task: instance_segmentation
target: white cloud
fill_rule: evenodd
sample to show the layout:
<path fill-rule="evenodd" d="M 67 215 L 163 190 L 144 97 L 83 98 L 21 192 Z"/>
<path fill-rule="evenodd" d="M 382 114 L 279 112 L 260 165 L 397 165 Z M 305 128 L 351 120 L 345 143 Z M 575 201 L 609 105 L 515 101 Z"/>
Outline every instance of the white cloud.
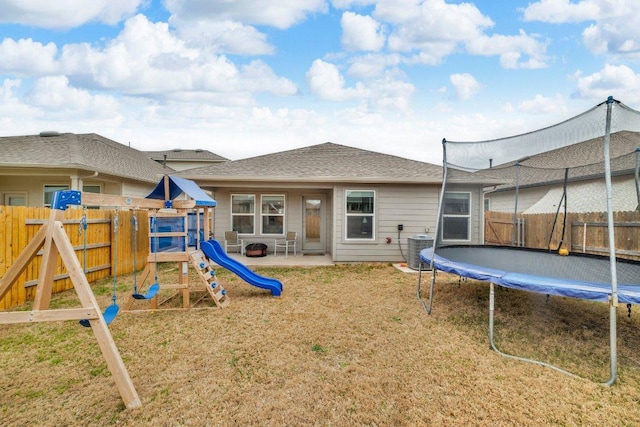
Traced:
<path fill-rule="evenodd" d="M 598 2 L 589 0 L 573 3 L 568 0 L 542 0 L 530 4 L 525 8 L 523 13 L 525 21 L 540 21 L 554 23 L 569 23 L 582 22 L 586 20 L 595 20 L 601 15 L 601 11 Z"/>
<path fill-rule="evenodd" d="M 365 94 L 362 86 L 354 88 L 347 88 L 345 80 L 336 65 L 317 59 L 312 64 L 306 75 L 311 92 L 322 100 L 337 101 L 343 101 L 361 97 Z"/>
<path fill-rule="evenodd" d="M 103 48 L 82 44 L 65 45 L 60 58 L 61 66 L 72 81 L 81 81 L 90 86 L 121 91 L 126 94 L 151 95 L 155 97 L 183 99 L 186 93 L 227 94 L 257 92 L 269 92 L 279 95 L 294 95 L 298 89 L 289 80 L 276 76 L 268 66 L 261 62 L 251 62 L 240 70 L 225 57 L 206 50 L 188 46 L 171 31 L 166 23 L 153 23 L 141 14 L 126 21 L 123 31 Z M 234 96 L 227 96 L 231 101 Z"/>
<path fill-rule="evenodd" d="M 0 0 L 0 23 L 10 23 L 56 29 L 67 29 L 77 27 L 92 21 L 96 21 L 111 25 L 118 23 L 125 18 L 134 14 L 143 0 L 67 0 L 61 1 L 39 0 Z"/>
<path fill-rule="evenodd" d="M 210 50 L 211 52 L 227 53 L 239 55 L 268 55 L 273 54 L 275 50 L 273 46 L 268 43 L 266 35 L 258 31 L 255 27 L 243 24 L 236 21 L 197 20 L 186 22 L 186 23 L 179 20 L 171 19 L 170 22 L 175 25 L 180 38 L 187 41 L 189 46 Z"/>
<path fill-rule="evenodd" d="M 588 0 L 582 0 L 572 4 L 569 0 L 542 0 L 528 6 L 524 11 L 524 21 L 540 21 L 554 23 L 575 23 L 595 21 L 581 33 L 585 46 L 595 54 L 610 54 L 635 58 L 640 58 L 640 9 L 640 2 L 634 1 Z"/>
<path fill-rule="evenodd" d="M 0 44 L 0 72 L 10 73 L 21 76 L 26 76 L 43 75 L 56 72 L 58 68 L 55 58 L 58 49 L 54 43 L 49 43 L 44 45 L 31 39 L 21 39 L 17 41 L 6 37 Z"/>
<path fill-rule="evenodd" d="M 324 0 L 300 0 L 293 2 L 286 0 L 200 0 L 196 1 L 178 0 L 168 0 L 164 3 L 171 15 L 169 22 L 188 45 L 206 49 L 218 53 L 226 53 L 242 55 L 258 55 L 273 54 L 275 49 L 269 42 L 265 33 L 259 31 L 256 26 L 267 26 L 285 30 L 304 21 L 309 14 L 326 12 L 327 6 Z"/>
<path fill-rule="evenodd" d="M 567 108 L 565 99 L 558 93 L 554 98 L 545 97 L 539 94 L 538 94 L 532 99 L 521 101 L 518 106 L 518 110 L 521 112 L 531 114 L 549 114 L 558 116 L 562 116 L 566 114 L 568 109 Z"/>
<path fill-rule="evenodd" d="M 404 112 L 408 110 L 412 95 L 415 90 L 414 85 L 404 80 L 404 76 L 396 71 L 388 72 L 378 78 L 371 79 L 366 82 L 358 82 L 352 87 L 347 87 L 345 79 L 336 65 L 320 60 L 315 60 L 307 73 L 307 79 L 311 92 L 322 100 L 335 102 L 357 100 L 361 101 L 361 108 L 370 112 L 381 111 Z"/>
<path fill-rule="evenodd" d="M 28 120 L 32 119 L 38 115 L 37 109 L 23 103 L 15 93 L 20 89 L 22 83 L 20 80 L 12 79 L 5 79 L 0 87 L 0 122 L 9 122 L 15 119 L 22 120 Z"/>
<path fill-rule="evenodd" d="M 305 20 L 308 14 L 326 12 L 327 6 L 324 0 L 236 0 L 232 1 L 224 0 L 201 0 L 197 1 L 187 0 L 166 0 L 165 5 L 173 16 L 173 25 L 180 26 L 189 22 L 204 20 L 215 21 L 233 21 L 256 25 L 266 25 L 281 29 L 286 29 Z"/>
<path fill-rule="evenodd" d="M 406 59 L 407 63 L 434 65 L 440 65 L 444 58 L 464 49 L 474 55 L 499 56 L 501 66 L 508 69 L 521 68 L 532 69 L 546 67 L 546 43 L 541 43 L 533 36 L 527 34 L 522 30 L 516 35 L 486 34 L 488 30 L 494 26 L 494 22 L 471 3 L 450 4 L 442 0 L 381 0 L 376 3 L 372 16 L 381 22 L 389 24 L 388 47 L 392 52 L 412 52 Z"/>
<path fill-rule="evenodd" d="M 386 68 L 391 66 L 394 67 L 400 64 L 401 60 L 400 56 L 396 54 L 389 55 L 377 54 L 369 54 L 354 58 L 349 68 L 348 73 L 351 76 L 362 78 L 372 78 L 381 75 Z"/>
<path fill-rule="evenodd" d="M 378 51 L 384 46 L 385 40 L 385 36 L 379 23 L 369 16 L 358 15 L 352 12 L 345 12 L 342 16 L 341 22 L 342 32 L 342 44 L 345 49 L 349 51 Z"/>
<path fill-rule="evenodd" d="M 515 69 L 519 68 L 530 69 L 542 68 L 547 66 L 546 47 L 546 43 L 539 42 L 536 38 L 529 35 L 522 31 L 516 36 L 492 35 L 494 36 L 481 36 L 468 41 L 466 45 L 469 53 L 486 56 L 492 56 L 496 55 L 500 57 L 501 66 L 506 69 Z M 527 56 L 523 59 L 523 55 Z"/>
<path fill-rule="evenodd" d="M 450 81 L 454 88 L 456 92 L 456 97 L 461 100 L 467 100 L 473 97 L 477 92 L 481 90 L 482 86 L 471 74 L 467 73 L 463 73 L 461 74 L 452 74 L 450 77 Z"/>
<path fill-rule="evenodd" d="M 455 4 L 448 4 L 443 0 L 405 1 L 400 3 L 396 1 L 384 0 L 377 3 L 373 16 L 379 20 L 391 23 L 395 26 L 389 37 L 389 44 L 391 49 L 401 51 L 420 50 L 430 52 L 432 47 L 444 44 L 449 45 L 475 38 L 481 35 L 484 30 L 493 26 L 493 21 L 481 13 L 474 5 L 469 3 Z"/>
<path fill-rule="evenodd" d="M 587 76 L 580 76 L 577 80 L 577 90 L 580 97 L 589 99 L 602 100 L 612 96 L 628 105 L 640 103 L 640 74 L 635 73 L 632 69 L 625 65 L 614 65 L 606 64 L 602 70 Z"/>
<path fill-rule="evenodd" d="M 98 95 L 92 95 L 87 91 L 70 86 L 68 79 L 64 76 L 49 76 L 38 79 L 28 93 L 26 100 L 33 106 L 45 111 L 51 116 L 76 120 L 80 117 L 87 117 L 93 120 L 100 119 L 111 119 L 118 116 L 117 111 L 118 103 L 112 96 Z"/>

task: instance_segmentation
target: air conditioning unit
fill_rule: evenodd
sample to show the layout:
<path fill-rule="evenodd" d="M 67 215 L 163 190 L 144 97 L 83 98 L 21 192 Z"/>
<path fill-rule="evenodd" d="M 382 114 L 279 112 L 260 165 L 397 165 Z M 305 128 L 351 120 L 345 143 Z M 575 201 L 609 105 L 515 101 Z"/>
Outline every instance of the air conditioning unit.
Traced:
<path fill-rule="evenodd" d="M 415 235 L 408 238 L 408 259 L 407 263 L 410 268 L 415 270 L 419 270 L 421 261 L 420 258 L 420 251 L 428 247 L 432 247 L 434 240 L 432 236 L 424 234 L 419 235 Z M 423 265 L 422 268 L 424 270 L 428 269 L 429 265 Z"/>

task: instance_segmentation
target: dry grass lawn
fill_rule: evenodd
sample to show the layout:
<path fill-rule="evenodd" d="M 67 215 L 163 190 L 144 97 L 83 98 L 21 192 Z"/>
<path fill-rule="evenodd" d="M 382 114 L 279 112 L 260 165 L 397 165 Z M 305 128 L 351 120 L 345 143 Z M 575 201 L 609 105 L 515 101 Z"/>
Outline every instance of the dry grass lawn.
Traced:
<path fill-rule="evenodd" d="M 120 314 L 109 327 L 142 401 L 141 409 L 126 410 L 92 333 L 74 322 L 5 325 L 0 328 L 0 424 L 15 426 L 39 425 L 206 426 L 387 426 L 448 425 L 507 426 L 640 425 L 640 338 L 638 331 L 640 312 L 628 317 L 625 306 L 619 309 L 619 378 L 613 388 L 598 384 L 608 379 L 608 306 L 600 304 L 506 290 L 497 291 L 496 341 L 502 350 L 551 362 L 587 378 L 572 378 L 550 369 L 502 357 L 488 348 L 488 285 L 475 282 L 459 283 L 456 277 L 439 274 L 433 313 L 427 316 L 416 296 L 416 275 L 403 273 L 383 264 L 305 268 L 260 268 L 256 272 L 283 280 L 283 297 L 273 299 L 268 292 L 248 285 L 220 268 L 219 279 L 227 289 L 232 304 L 223 310 L 213 309 L 140 311 Z M 106 306 L 110 301 L 109 282 L 94 285 L 100 302 Z M 132 277 L 120 277 L 119 300 L 124 303 L 131 289 Z M 68 292 L 53 299 L 53 307 L 74 305 L 75 293 Z M 160 280 L 175 281 L 170 270 Z M 422 283 L 423 295 L 427 294 L 428 279 Z"/>

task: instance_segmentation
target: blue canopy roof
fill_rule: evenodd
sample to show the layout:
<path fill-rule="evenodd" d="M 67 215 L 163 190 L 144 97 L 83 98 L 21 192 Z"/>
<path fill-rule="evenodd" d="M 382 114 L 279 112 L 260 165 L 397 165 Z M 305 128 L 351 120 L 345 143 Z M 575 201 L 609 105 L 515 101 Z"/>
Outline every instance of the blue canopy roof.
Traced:
<path fill-rule="evenodd" d="M 165 177 L 162 178 L 155 188 L 146 198 L 149 199 L 172 200 L 184 193 L 196 202 L 196 206 L 207 207 L 215 207 L 217 202 L 208 195 L 193 181 L 179 177 L 173 176 L 168 176 L 166 177 L 169 181 L 169 194 L 166 198 L 164 181 Z"/>

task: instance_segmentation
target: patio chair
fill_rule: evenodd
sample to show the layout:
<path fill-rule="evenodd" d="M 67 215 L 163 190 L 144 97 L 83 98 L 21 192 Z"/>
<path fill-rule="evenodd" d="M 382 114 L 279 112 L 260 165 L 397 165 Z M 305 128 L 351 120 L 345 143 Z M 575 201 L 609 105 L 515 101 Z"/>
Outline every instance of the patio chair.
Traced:
<path fill-rule="evenodd" d="M 224 242 L 225 252 L 229 253 L 229 249 L 235 249 L 233 248 L 239 249 L 238 253 L 243 254 L 244 250 L 244 244 L 242 239 L 239 239 L 238 232 L 236 231 L 225 231 L 225 237 Z"/>
<path fill-rule="evenodd" d="M 294 257 L 296 254 L 296 246 L 297 232 L 287 231 L 285 239 L 276 239 L 274 249 L 274 256 L 277 256 L 277 248 L 284 248 L 285 252 L 285 257 L 287 257 L 290 249 L 292 246 L 294 253 Z"/>

